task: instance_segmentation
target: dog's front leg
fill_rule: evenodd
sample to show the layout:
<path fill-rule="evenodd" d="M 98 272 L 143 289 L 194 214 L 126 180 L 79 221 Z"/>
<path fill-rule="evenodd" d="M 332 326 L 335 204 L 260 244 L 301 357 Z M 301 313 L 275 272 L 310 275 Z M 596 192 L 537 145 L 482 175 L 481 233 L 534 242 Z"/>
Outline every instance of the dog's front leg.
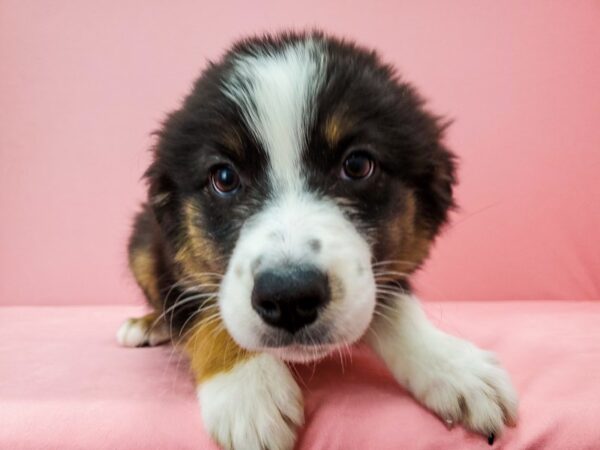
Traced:
<path fill-rule="evenodd" d="M 240 348 L 229 335 L 220 321 L 198 325 L 187 341 L 185 347 L 190 359 L 192 368 L 198 384 L 198 393 L 204 426 L 216 442 L 226 449 L 246 450 L 263 449 L 278 450 L 293 449 L 296 437 L 296 430 L 303 422 L 303 407 L 300 389 L 285 363 L 273 356 L 266 354 L 250 353 Z"/>
<path fill-rule="evenodd" d="M 369 343 L 388 366 L 398 381 L 420 401 L 449 424 L 460 422 L 469 429 L 487 435 L 490 441 L 501 433 L 504 424 L 514 424 L 517 414 L 517 397 L 507 373 L 498 363 L 493 354 L 480 349 L 469 342 L 451 336 L 435 328 L 427 319 L 416 298 L 409 295 L 400 295 L 379 308 L 380 314 L 376 315 L 367 337 Z"/>

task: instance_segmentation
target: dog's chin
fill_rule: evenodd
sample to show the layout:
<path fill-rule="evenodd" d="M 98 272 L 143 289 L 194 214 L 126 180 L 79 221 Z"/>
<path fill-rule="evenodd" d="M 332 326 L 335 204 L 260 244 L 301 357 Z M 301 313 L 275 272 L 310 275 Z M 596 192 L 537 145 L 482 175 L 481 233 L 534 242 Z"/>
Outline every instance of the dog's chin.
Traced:
<path fill-rule="evenodd" d="M 318 361 L 323 359 L 336 350 L 339 347 L 331 343 L 326 345 L 292 345 L 284 347 L 269 348 L 265 348 L 264 351 L 273 355 L 284 361 L 292 363 L 305 363 Z"/>
<path fill-rule="evenodd" d="M 305 363 L 317 361 L 326 357 L 335 351 L 348 346 L 348 341 L 343 340 L 341 341 L 332 337 L 332 332 L 327 327 L 314 324 L 313 326 L 300 330 L 293 334 L 279 330 L 269 328 L 253 335 L 249 340 L 243 341 L 236 339 L 236 333 L 232 333 L 233 338 L 241 347 L 253 352 L 261 352 L 270 354 L 284 361 L 292 363 Z"/>
<path fill-rule="evenodd" d="M 294 334 L 284 333 L 274 331 L 263 333 L 260 340 L 262 344 L 259 350 L 273 355 L 286 362 L 299 363 L 306 363 L 320 360 L 352 343 L 355 339 L 345 340 L 351 336 L 344 338 L 339 337 L 332 329 L 321 324 L 315 324 L 307 328 L 300 330 Z"/>

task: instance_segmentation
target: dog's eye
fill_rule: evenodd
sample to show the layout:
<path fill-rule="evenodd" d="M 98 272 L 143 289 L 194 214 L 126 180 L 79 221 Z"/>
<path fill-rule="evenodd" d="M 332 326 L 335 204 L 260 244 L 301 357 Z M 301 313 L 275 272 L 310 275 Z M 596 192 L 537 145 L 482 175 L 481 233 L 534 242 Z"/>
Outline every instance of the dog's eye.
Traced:
<path fill-rule="evenodd" d="M 341 174 L 343 178 L 351 180 L 357 180 L 367 178 L 372 175 L 375 167 L 375 161 L 369 154 L 363 151 L 354 151 L 343 162 Z"/>
<path fill-rule="evenodd" d="M 211 184 L 213 189 L 220 194 L 233 194 L 240 188 L 240 178 L 234 169 L 228 165 L 220 165 L 213 168 L 210 175 Z"/>

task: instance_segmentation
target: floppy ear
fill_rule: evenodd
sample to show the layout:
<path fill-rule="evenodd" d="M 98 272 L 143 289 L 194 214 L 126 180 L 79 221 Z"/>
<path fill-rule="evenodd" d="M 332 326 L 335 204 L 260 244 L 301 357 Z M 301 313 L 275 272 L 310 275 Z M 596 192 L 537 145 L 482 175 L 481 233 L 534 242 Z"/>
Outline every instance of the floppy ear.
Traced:
<path fill-rule="evenodd" d="M 456 183 L 456 156 L 440 142 L 442 136 L 444 127 L 441 127 L 439 131 L 439 138 L 436 144 L 429 149 L 427 161 L 427 165 L 424 175 L 418 184 L 417 195 L 419 199 L 420 207 L 420 214 L 423 224 L 431 232 L 431 237 L 435 237 L 439 232 L 441 228 L 447 221 L 450 210 L 456 207 L 453 193 L 453 189 Z"/>
<path fill-rule="evenodd" d="M 181 108 L 168 114 L 161 127 L 152 134 L 158 139 L 152 149 L 152 162 L 144 174 L 148 187 L 148 203 L 162 229 L 170 236 L 175 230 L 176 215 L 179 207 L 178 191 L 173 174 L 177 174 L 176 167 L 190 165 L 185 161 L 180 161 L 182 152 L 172 151 L 177 148 L 188 148 L 190 144 L 185 133 L 181 131 L 184 113 Z"/>
<path fill-rule="evenodd" d="M 415 87 L 410 84 L 397 79 L 398 83 L 395 99 L 396 123 L 401 125 L 396 125 L 400 146 L 406 154 L 402 163 L 410 174 L 410 181 L 417 200 L 416 223 L 421 230 L 425 232 L 429 239 L 434 239 L 448 219 L 449 211 L 455 207 L 453 188 L 456 183 L 456 155 L 444 145 L 444 135 L 451 121 L 429 111 L 426 106 L 426 102 L 421 96 Z"/>

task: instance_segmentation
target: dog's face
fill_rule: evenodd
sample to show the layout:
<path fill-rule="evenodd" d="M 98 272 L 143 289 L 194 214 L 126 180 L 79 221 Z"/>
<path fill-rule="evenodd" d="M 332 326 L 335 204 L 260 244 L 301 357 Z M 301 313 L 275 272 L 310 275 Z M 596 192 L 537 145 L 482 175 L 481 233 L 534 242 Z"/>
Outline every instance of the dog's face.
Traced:
<path fill-rule="evenodd" d="M 442 129 L 437 119 L 423 110 L 421 99 L 372 53 L 343 42 L 315 34 L 257 38 L 238 43 L 219 63 L 208 67 L 181 108 L 170 116 L 160 134 L 154 162 L 149 172 L 151 198 L 158 221 L 182 273 L 197 280 L 212 280 L 218 289 L 218 307 L 226 329 L 241 347 L 251 350 L 267 350 L 289 360 L 310 360 L 358 340 L 368 328 L 378 302 L 384 302 L 394 282 L 407 288 L 406 277 L 420 265 L 452 206 L 453 158 L 440 142 Z"/>

